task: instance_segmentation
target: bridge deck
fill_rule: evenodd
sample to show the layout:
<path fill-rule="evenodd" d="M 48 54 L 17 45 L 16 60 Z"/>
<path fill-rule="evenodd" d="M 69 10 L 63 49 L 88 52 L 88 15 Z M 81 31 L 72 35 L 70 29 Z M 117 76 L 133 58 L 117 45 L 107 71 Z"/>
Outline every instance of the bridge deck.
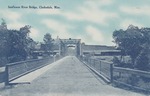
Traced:
<path fill-rule="evenodd" d="M 71 56 L 68 56 L 64 58 L 56 64 L 51 69 L 47 71 L 43 74 L 31 82 L 31 84 L 20 84 L 14 87 L 3 90 L 0 93 L 1 96 L 143 96 L 143 95 L 116 88 L 113 87 L 104 83 L 103 81 L 96 76 L 84 65 L 75 57 Z"/>

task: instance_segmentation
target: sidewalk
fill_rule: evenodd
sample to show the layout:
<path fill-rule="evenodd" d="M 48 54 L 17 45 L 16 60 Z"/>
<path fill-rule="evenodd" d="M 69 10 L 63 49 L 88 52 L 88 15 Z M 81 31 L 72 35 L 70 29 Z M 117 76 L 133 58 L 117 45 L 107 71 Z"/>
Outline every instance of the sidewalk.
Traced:
<path fill-rule="evenodd" d="M 0 95 L 5 96 L 145 96 L 140 94 L 139 94 L 121 89 L 112 87 L 112 86 L 106 84 L 100 79 L 96 76 L 83 64 L 75 57 L 73 56 L 68 56 L 64 58 L 57 62 L 55 62 L 54 66 L 48 70 L 37 78 L 32 81 L 31 84 L 22 84 L 15 86 L 15 87 L 3 90 L 0 93 Z"/>
<path fill-rule="evenodd" d="M 58 62 L 64 61 L 62 60 L 66 58 L 64 58 L 62 59 L 57 61 L 51 64 L 49 64 L 41 68 L 34 71 L 23 76 L 19 78 L 14 80 L 11 82 L 9 83 L 20 83 L 18 84 L 25 83 L 29 83 L 29 84 L 35 79 L 39 76 L 41 75 L 52 68 L 56 65 L 60 63 Z"/>

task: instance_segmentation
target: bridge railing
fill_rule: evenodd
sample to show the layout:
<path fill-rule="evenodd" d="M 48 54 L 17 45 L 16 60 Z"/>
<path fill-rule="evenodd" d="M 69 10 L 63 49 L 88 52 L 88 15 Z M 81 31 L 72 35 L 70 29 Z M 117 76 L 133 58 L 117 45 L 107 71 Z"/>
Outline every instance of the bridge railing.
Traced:
<path fill-rule="evenodd" d="M 138 70 L 126 68 L 117 67 L 113 66 L 113 63 L 101 60 L 95 59 L 96 58 L 86 57 L 80 57 L 81 60 L 89 67 L 97 73 L 100 74 L 110 80 L 110 82 L 116 86 L 121 87 L 125 87 L 125 86 L 129 88 L 137 90 L 146 92 L 150 93 L 150 72 L 149 72 Z"/>
<path fill-rule="evenodd" d="M 6 78 L 5 77 L 5 71 L 1 72 L 0 73 L 0 83 L 3 83 L 4 82 Z"/>
<path fill-rule="evenodd" d="M 9 81 L 10 82 L 24 75 L 36 70 L 49 64 L 53 62 L 55 62 L 55 60 L 58 60 L 58 57 L 54 59 L 53 57 L 49 58 L 51 57 L 47 58 L 41 59 L 36 59 L 32 60 L 24 61 L 13 63 L 7 64 L 5 68 L 5 85 L 10 85 Z"/>
<path fill-rule="evenodd" d="M 113 73 L 112 75 L 113 71 L 112 73 L 113 69 L 113 65 L 112 62 L 104 61 L 105 60 L 100 60 L 88 57 L 83 57 L 79 58 L 84 62 L 85 62 L 85 64 L 89 67 L 95 72 L 97 72 L 95 73 L 105 77 L 105 81 L 107 78 L 107 82 L 111 82 L 113 79 Z"/>
<path fill-rule="evenodd" d="M 113 83 L 115 83 L 115 85 L 122 86 L 127 86 L 131 88 L 133 88 L 137 90 L 137 89 L 141 91 L 150 92 L 150 72 L 149 72 L 138 70 L 126 68 L 117 67 L 113 67 Z"/>

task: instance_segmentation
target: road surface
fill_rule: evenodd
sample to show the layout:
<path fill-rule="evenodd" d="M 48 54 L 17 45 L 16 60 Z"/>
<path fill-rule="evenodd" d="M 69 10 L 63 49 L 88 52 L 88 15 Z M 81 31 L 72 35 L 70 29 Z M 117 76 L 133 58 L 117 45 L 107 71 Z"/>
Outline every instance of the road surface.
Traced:
<path fill-rule="evenodd" d="M 64 57 L 61 61 L 57 62 L 55 62 L 55 66 L 48 70 L 43 74 L 38 77 L 31 82 L 31 84 L 20 84 L 13 87 L 2 89 L 0 91 L 0 96 L 146 96 L 141 94 L 140 94 L 117 88 L 113 87 L 110 85 L 108 85 L 101 80 L 101 79 L 96 76 L 83 64 L 75 57 L 73 56 L 66 56 L 68 57 Z"/>

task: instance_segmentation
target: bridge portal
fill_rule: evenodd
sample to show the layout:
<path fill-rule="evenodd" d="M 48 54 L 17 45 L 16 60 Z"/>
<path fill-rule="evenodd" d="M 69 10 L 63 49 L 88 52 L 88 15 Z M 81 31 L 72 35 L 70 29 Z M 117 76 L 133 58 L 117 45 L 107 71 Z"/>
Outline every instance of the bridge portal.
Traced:
<path fill-rule="evenodd" d="M 59 51 L 60 55 L 81 55 L 81 39 L 74 39 L 68 38 L 70 39 L 60 39 L 59 49 L 60 53 Z"/>

